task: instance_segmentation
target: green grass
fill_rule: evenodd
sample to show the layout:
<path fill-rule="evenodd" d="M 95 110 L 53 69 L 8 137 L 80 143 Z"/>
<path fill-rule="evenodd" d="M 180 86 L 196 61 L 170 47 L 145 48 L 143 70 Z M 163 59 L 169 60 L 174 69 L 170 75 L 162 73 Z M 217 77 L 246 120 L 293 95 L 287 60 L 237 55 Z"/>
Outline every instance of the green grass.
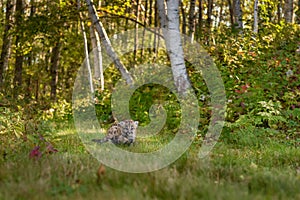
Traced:
<path fill-rule="evenodd" d="M 273 199 L 300 199 L 300 150 L 281 141 L 262 139 L 259 145 L 243 141 L 243 146 L 221 139 L 208 158 L 202 159 L 197 158 L 199 147 L 198 143 L 193 144 L 185 154 L 170 166 L 159 171 L 142 174 L 131 174 L 117 171 L 106 167 L 106 172 L 100 181 L 96 173 L 100 163 L 87 152 L 73 129 L 67 129 L 58 132 L 53 140 L 54 145 L 59 151 L 58 153 L 47 155 L 38 160 L 28 159 L 30 148 L 24 145 L 6 151 L 7 155 L 0 159 L 0 199 L 111 199 Z M 147 140 L 143 140 L 138 144 L 130 148 L 140 151 L 142 147 L 147 147 Z M 151 143 L 149 149 L 153 148 Z"/>

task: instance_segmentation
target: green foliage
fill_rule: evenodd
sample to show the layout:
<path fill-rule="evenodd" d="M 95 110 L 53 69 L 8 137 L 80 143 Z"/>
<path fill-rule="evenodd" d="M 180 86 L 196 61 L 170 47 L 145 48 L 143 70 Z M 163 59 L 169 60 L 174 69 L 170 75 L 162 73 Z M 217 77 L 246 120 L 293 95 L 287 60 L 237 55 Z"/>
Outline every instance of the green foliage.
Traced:
<path fill-rule="evenodd" d="M 68 120 L 72 119 L 72 108 L 71 103 L 70 103 L 65 100 L 58 100 L 50 105 L 50 109 L 44 110 L 42 114 L 41 115 L 40 119 L 46 121 L 48 120 L 53 121 L 61 122 L 62 121 L 70 121 Z"/>
<path fill-rule="evenodd" d="M 272 23 L 266 19 L 270 16 L 266 16 L 265 26 L 261 26 L 258 36 L 253 37 L 251 31 L 247 31 L 242 35 L 237 35 L 233 38 L 231 32 L 225 28 L 221 29 L 216 32 L 216 46 L 210 48 L 210 51 L 215 58 L 217 64 L 222 74 L 226 89 L 228 101 L 227 110 L 227 121 L 222 136 L 222 140 L 231 143 L 243 146 L 254 146 L 258 144 L 260 140 L 277 139 L 289 145 L 293 145 L 297 146 L 299 143 L 299 134 L 300 126 L 296 122 L 298 119 L 295 114 L 300 107 L 299 100 L 299 86 L 300 82 L 299 77 L 300 72 L 298 65 L 300 59 L 296 51 L 299 40 L 300 28 L 294 25 L 281 23 L 279 24 Z M 267 3 L 261 6 L 274 5 Z"/>
<path fill-rule="evenodd" d="M 23 115 L 21 112 L 15 112 L 10 109 L 11 108 L 0 107 L 0 114 L 1 112 L 0 119 L 0 140 L 2 145 L 3 143 L 4 148 L 9 146 L 14 143 L 19 144 L 15 141 L 23 137 L 25 132 L 25 125 Z"/>

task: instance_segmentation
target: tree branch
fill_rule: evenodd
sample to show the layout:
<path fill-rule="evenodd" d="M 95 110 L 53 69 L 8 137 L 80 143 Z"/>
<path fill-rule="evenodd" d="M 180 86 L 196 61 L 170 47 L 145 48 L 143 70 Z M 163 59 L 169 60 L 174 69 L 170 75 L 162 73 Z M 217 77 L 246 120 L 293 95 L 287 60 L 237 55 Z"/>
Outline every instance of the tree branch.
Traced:
<path fill-rule="evenodd" d="M 164 36 L 160 34 L 154 30 L 148 27 L 144 24 L 143 23 L 138 21 L 135 19 L 129 17 L 116 14 L 109 12 L 105 10 L 100 10 L 102 9 L 98 10 L 97 11 L 97 12 L 101 12 L 100 11 L 110 15 L 113 15 L 111 16 L 101 16 L 98 18 L 107 18 L 105 17 L 114 18 L 116 17 L 126 19 L 138 24 L 144 28 L 148 31 L 155 34 L 156 35 L 163 39 L 164 39 Z"/>

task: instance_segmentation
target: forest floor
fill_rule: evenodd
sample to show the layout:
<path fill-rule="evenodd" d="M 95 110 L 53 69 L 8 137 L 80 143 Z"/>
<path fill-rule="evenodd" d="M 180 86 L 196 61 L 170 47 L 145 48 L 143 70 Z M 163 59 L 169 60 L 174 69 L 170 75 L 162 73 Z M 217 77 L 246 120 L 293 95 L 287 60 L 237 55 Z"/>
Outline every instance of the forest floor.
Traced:
<path fill-rule="evenodd" d="M 268 138 L 258 140 L 255 144 L 241 145 L 229 143 L 221 138 L 209 156 L 204 159 L 199 159 L 197 155 L 199 148 L 198 144 L 193 144 L 188 151 L 170 166 L 155 172 L 140 174 L 125 173 L 106 167 L 100 176 L 97 173 L 100 163 L 86 151 L 74 129 L 67 128 L 57 132 L 54 140 L 54 146 L 59 152 L 43 156 L 38 159 L 29 159 L 29 153 L 31 149 L 26 146 L 17 146 L 11 150 L 7 150 L 7 154 L 0 160 L 0 200 L 13 199 L 94 199 L 244 199 L 300 199 L 300 154 L 299 147 Z"/>

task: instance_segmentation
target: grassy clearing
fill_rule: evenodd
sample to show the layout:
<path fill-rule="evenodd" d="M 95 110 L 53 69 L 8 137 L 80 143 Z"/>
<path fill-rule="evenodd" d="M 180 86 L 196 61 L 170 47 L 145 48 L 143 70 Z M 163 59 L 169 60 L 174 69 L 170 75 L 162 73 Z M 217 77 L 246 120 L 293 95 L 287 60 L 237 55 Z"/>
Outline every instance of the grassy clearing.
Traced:
<path fill-rule="evenodd" d="M 71 128 L 58 133 L 54 141 L 55 146 L 60 152 L 44 156 L 39 160 L 33 160 L 28 157 L 29 149 L 25 146 L 16 148 L 1 159 L 0 176 L 0 199 L 300 199 L 300 153 L 299 148 L 288 145 L 280 141 L 262 140 L 257 146 L 257 143 L 243 146 L 220 140 L 208 158 L 200 160 L 197 157 L 198 146 L 196 143 L 179 159 L 169 167 L 155 172 L 143 174 L 132 174 L 120 172 L 106 167 L 106 173 L 99 179 L 96 172 L 100 165 L 85 149 L 78 137 Z M 139 144 L 135 148 L 140 149 Z"/>

